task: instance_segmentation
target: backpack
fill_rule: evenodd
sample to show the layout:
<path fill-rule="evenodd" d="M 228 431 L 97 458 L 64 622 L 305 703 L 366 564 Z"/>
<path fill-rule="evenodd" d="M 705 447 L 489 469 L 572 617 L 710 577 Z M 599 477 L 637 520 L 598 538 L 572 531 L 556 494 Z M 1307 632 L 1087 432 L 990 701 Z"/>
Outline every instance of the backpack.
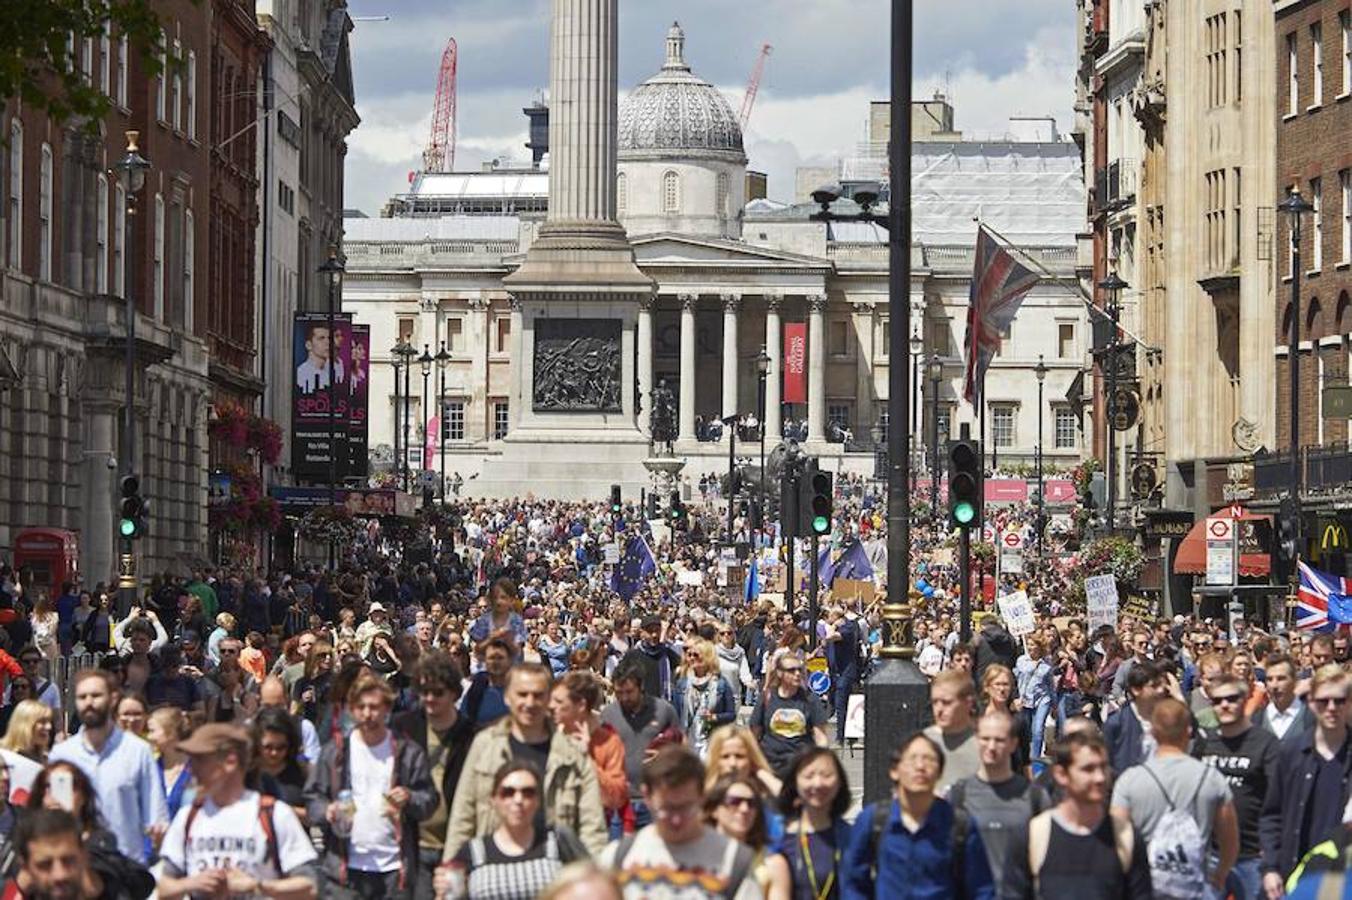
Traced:
<path fill-rule="evenodd" d="M 1157 785 L 1169 806 L 1169 810 L 1157 823 L 1147 843 L 1147 851 L 1154 894 L 1158 898 L 1178 898 L 1182 900 L 1203 896 L 1206 888 L 1206 863 L 1208 846 L 1199 826 L 1190 812 L 1196 801 L 1205 778 L 1199 778 L 1191 801 L 1183 808 L 1176 807 L 1159 779 L 1147 764 L 1140 766 Z"/>
<path fill-rule="evenodd" d="M 1028 862 L 1029 872 L 1035 885 L 1046 860 L 1052 829 L 1052 811 L 1049 809 L 1033 817 L 1029 822 L 1028 841 Z M 1135 833 L 1130 820 L 1109 814 L 1109 819 L 1113 831 L 1114 845 L 1124 875 L 1130 870 L 1135 848 Z"/>
<path fill-rule="evenodd" d="M 721 895 L 724 900 L 733 900 L 754 865 L 757 853 L 747 845 L 738 843 L 725 886 Z M 637 835 L 637 831 L 626 835 L 621 839 L 616 849 L 610 870 L 617 873 L 623 872 L 623 863 L 631 850 Z"/>
<path fill-rule="evenodd" d="M 950 833 L 950 873 L 954 888 L 954 896 L 962 896 L 965 892 L 965 858 L 968 835 L 972 825 L 970 815 L 956 805 L 952 805 L 954 817 Z M 872 876 L 876 885 L 881 838 L 890 818 L 892 800 L 875 803 L 873 810 L 869 842 L 869 858 L 871 862 Z"/>
<path fill-rule="evenodd" d="M 266 839 L 266 858 L 275 868 L 279 876 L 285 875 L 280 863 L 279 851 L 273 816 L 273 812 L 276 800 L 273 796 L 259 793 L 259 825 Z M 185 850 L 185 863 L 187 849 L 190 845 L 190 830 L 197 815 L 207 799 L 204 795 L 198 795 L 194 800 L 185 822 L 183 842 Z"/>

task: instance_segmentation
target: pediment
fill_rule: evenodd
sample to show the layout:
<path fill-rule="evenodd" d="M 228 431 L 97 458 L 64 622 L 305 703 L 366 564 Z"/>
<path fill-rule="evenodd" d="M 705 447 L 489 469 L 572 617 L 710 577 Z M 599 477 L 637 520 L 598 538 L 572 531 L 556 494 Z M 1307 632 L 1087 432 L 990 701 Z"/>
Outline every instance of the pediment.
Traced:
<path fill-rule="evenodd" d="M 716 263 L 754 265 L 775 265 L 787 267 L 825 267 L 830 264 L 823 259 L 766 248 L 721 238 L 705 238 L 669 233 L 637 236 L 631 240 L 639 264 L 656 263 Z"/>

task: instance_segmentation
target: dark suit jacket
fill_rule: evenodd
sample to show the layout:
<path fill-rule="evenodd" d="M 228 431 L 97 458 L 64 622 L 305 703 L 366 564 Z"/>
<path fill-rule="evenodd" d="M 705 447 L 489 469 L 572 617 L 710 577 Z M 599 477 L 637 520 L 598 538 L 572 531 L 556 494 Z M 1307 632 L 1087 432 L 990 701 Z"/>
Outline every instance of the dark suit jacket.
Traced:
<path fill-rule="evenodd" d="M 1302 701 L 1302 709 L 1298 714 L 1296 720 L 1278 740 L 1282 749 L 1302 742 L 1303 737 L 1315 729 L 1315 716 L 1309 706 Z M 1251 719 L 1253 725 L 1273 733 L 1269 721 L 1271 704 L 1269 703 L 1254 713 Z"/>
<path fill-rule="evenodd" d="M 474 724 L 467 716 L 460 715 L 448 734 L 443 736 L 443 747 L 449 740 L 450 746 L 445 762 L 445 771 L 441 783 L 437 785 L 449 810 L 457 784 L 474 735 Z M 427 753 L 427 717 L 421 707 L 392 716 L 390 726 L 401 738 L 415 742 Z M 429 753 L 429 771 L 435 768 L 438 761 L 431 758 Z"/>
<path fill-rule="evenodd" d="M 1262 872 L 1278 872 L 1284 879 L 1310 848 L 1301 846 L 1301 832 L 1319 764 L 1319 757 L 1314 747 L 1315 734 L 1312 729 L 1294 744 L 1282 744 L 1276 779 L 1269 782 L 1259 821 Z M 1339 808 L 1347 802 L 1352 783 L 1352 751 L 1345 757 Z M 1324 837 L 1316 837 L 1311 840 L 1317 845 Z"/>
<path fill-rule="evenodd" d="M 1108 748 L 1110 763 L 1115 773 L 1119 775 L 1128 768 L 1144 761 L 1142 750 L 1143 727 L 1132 705 L 1128 704 L 1111 713 L 1103 727 L 1104 740 Z"/>

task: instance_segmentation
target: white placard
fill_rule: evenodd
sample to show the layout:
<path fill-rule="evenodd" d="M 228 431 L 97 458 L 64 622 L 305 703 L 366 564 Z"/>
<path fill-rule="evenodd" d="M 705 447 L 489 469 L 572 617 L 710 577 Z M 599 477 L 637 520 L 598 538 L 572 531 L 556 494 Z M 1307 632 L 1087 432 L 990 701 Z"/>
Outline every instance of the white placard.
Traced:
<path fill-rule="evenodd" d="M 604 546 L 603 551 L 603 560 L 606 565 L 615 565 L 619 563 L 620 559 L 620 550 L 617 544 L 612 543 Z"/>
<path fill-rule="evenodd" d="M 863 739 L 865 731 L 865 693 L 852 693 L 848 698 L 844 733 L 846 739 Z"/>
<path fill-rule="evenodd" d="M 1215 541 L 1207 540 L 1206 570 L 1206 585 L 1230 585 L 1234 583 L 1234 553 L 1232 541 Z"/>
<path fill-rule="evenodd" d="M 996 598 L 1002 616 L 1011 634 L 1016 637 L 1021 637 L 1036 630 L 1036 623 L 1031 604 L 1025 591 L 1018 591 Z"/>
<path fill-rule="evenodd" d="M 677 572 L 676 576 L 678 585 L 698 587 L 703 585 L 703 572 L 696 570 L 682 570 Z"/>
<path fill-rule="evenodd" d="M 1085 579 L 1085 586 L 1088 626 L 1091 632 L 1104 625 L 1116 628 L 1120 601 L 1114 576 L 1110 575 L 1095 575 Z"/>

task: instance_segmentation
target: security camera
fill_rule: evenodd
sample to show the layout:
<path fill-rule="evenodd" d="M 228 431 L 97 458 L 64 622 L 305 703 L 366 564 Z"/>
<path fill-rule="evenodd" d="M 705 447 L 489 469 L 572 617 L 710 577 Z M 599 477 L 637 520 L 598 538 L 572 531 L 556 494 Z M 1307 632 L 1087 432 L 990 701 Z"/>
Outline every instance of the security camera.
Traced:
<path fill-rule="evenodd" d="M 116 470 L 118 465 L 118 461 L 115 457 L 110 455 L 106 461 L 107 468 L 110 470 Z"/>

